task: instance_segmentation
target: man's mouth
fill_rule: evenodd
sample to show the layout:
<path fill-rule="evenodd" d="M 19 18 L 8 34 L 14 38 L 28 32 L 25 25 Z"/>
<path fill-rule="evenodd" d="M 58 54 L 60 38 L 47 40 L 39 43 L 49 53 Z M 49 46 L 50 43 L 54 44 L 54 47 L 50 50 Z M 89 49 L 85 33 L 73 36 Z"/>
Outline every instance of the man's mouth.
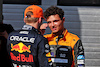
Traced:
<path fill-rule="evenodd" d="M 58 28 L 54 27 L 53 26 L 52 30 L 56 30 Z"/>

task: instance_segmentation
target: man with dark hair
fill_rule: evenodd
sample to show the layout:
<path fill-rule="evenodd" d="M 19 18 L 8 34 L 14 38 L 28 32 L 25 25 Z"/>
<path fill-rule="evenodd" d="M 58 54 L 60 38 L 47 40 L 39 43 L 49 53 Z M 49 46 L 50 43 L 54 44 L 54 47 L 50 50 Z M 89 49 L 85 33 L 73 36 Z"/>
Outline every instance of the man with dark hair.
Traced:
<path fill-rule="evenodd" d="M 81 41 L 79 37 L 76 35 L 68 32 L 68 30 L 64 28 L 65 17 L 64 16 L 64 11 L 62 9 L 55 6 L 52 6 L 47 9 L 46 10 L 44 13 L 44 17 L 45 17 L 47 21 L 47 25 L 46 23 L 41 26 L 41 29 L 44 29 L 42 28 L 46 29 L 46 26 L 49 26 L 50 30 L 51 28 L 52 33 L 50 34 L 44 35 L 48 40 L 49 45 L 50 45 L 51 52 L 51 56 L 52 62 L 54 67 L 83 67 L 85 66 L 85 62 L 84 49 Z"/>
<path fill-rule="evenodd" d="M 48 61 L 46 55 L 48 52 L 49 54 L 49 49 L 50 51 L 47 39 L 42 36 L 39 31 L 40 28 L 39 28 L 42 23 L 43 13 L 43 11 L 41 7 L 34 5 L 32 5 L 30 6 L 25 9 L 24 16 L 24 22 L 26 23 L 21 30 L 14 31 L 11 33 L 10 33 L 8 38 L 7 43 L 8 52 L 10 56 L 12 61 L 12 65 L 15 67 L 49 67 Z"/>

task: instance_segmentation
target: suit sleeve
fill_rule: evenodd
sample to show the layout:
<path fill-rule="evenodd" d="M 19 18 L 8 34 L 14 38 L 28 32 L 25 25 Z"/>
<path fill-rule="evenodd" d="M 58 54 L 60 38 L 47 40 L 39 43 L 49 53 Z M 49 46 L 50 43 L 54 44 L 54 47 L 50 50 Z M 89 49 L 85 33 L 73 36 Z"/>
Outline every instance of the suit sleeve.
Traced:
<path fill-rule="evenodd" d="M 84 50 L 81 40 L 78 40 L 74 47 L 74 52 L 75 60 L 74 58 L 75 66 L 76 67 L 82 67 L 80 66 L 85 67 L 85 59 Z"/>
<path fill-rule="evenodd" d="M 42 39 L 39 44 L 38 49 L 38 55 L 39 67 L 49 67 L 49 65 L 48 60 L 46 56 L 46 52 L 49 52 L 48 49 L 45 48 L 46 46 L 48 48 L 48 44 L 47 44 L 45 39 Z"/>

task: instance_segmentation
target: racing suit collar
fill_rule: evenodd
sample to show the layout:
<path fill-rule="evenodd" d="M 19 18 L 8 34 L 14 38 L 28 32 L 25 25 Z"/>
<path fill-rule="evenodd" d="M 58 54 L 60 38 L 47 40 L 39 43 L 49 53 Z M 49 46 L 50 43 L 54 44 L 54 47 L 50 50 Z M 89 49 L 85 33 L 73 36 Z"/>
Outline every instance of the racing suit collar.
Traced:
<path fill-rule="evenodd" d="M 40 34 L 42 33 L 35 28 L 30 25 L 25 25 L 21 28 L 24 30 L 34 30 L 38 33 Z"/>
<path fill-rule="evenodd" d="M 67 34 L 68 30 L 66 28 L 65 31 L 62 35 L 66 36 L 65 35 Z M 53 38 L 54 37 L 58 36 L 60 35 L 56 35 L 52 33 L 51 32 Z"/>
<path fill-rule="evenodd" d="M 62 34 L 63 36 L 62 40 L 63 39 L 65 39 L 66 34 L 67 36 L 68 30 L 66 28 L 64 34 Z M 52 32 L 51 35 L 53 38 L 55 37 L 59 38 L 57 37 L 61 35 L 55 36 Z"/>
<path fill-rule="evenodd" d="M 32 26 L 28 25 L 24 25 L 22 28 L 22 29 L 27 30 L 32 30 Z"/>

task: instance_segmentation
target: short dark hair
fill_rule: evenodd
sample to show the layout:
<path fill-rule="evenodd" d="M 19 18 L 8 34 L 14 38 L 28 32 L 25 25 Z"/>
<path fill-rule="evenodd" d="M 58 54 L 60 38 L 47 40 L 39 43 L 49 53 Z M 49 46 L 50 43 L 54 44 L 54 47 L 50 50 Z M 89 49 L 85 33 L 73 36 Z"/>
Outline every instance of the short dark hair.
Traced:
<path fill-rule="evenodd" d="M 62 19 L 64 15 L 64 11 L 62 9 L 55 6 L 52 6 L 47 9 L 46 10 L 44 13 L 44 17 L 47 19 L 49 16 L 58 14 L 61 19 Z"/>

